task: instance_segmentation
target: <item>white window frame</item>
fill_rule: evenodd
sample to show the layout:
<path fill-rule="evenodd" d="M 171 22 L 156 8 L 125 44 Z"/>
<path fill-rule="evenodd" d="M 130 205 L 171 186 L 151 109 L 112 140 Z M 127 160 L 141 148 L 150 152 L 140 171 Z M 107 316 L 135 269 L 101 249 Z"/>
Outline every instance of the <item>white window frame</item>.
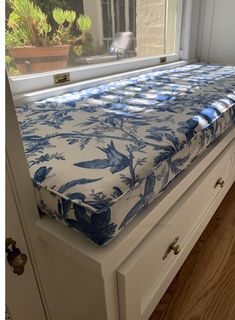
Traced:
<path fill-rule="evenodd" d="M 14 99 L 16 104 L 35 100 L 65 93 L 69 91 L 99 84 L 102 82 L 104 83 L 108 81 L 120 79 L 128 74 L 132 75 L 136 75 L 140 73 L 147 72 L 153 67 L 160 65 L 160 56 L 153 56 L 155 57 L 139 58 L 130 58 L 109 63 L 105 63 L 80 67 L 71 68 L 30 75 L 20 76 L 10 78 L 10 84 Z M 167 57 L 167 64 L 178 62 L 182 60 L 189 60 L 191 24 L 193 5 L 198 0 L 179 0 L 177 25 L 176 28 L 176 53 L 163 56 Z M 68 71 L 70 75 L 70 81 L 68 84 L 59 86 L 54 84 L 54 75 L 63 73 Z M 170 66 L 158 66 L 162 68 L 167 68 Z"/>

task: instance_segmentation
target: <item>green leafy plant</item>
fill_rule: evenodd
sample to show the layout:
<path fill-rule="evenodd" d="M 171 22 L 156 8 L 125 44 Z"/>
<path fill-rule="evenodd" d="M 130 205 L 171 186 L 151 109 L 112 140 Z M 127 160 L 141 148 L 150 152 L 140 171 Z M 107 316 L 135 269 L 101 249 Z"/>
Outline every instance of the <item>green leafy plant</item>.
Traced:
<path fill-rule="evenodd" d="M 16 76 L 20 75 L 20 74 L 16 67 L 12 58 L 8 55 L 6 55 L 5 60 L 7 67 L 8 73 L 12 76 Z"/>
<path fill-rule="evenodd" d="M 7 23 L 8 28 L 6 32 L 6 43 L 7 47 L 16 47 L 28 45 L 41 46 L 46 46 L 49 41 L 48 33 L 52 30 L 50 26 L 47 22 L 47 16 L 42 12 L 40 8 L 28 0 L 10 0 L 10 6 L 12 11 L 9 16 Z"/>
<path fill-rule="evenodd" d="M 85 15 L 80 15 L 77 18 L 76 12 L 72 10 L 65 10 L 57 7 L 53 9 L 52 14 L 54 20 L 57 25 L 57 29 L 53 31 L 51 26 L 48 22 L 48 18 L 46 14 L 42 12 L 39 6 L 35 5 L 31 0 L 9 0 L 9 4 L 11 9 L 11 12 L 7 21 L 6 40 L 6 44 L 7 48 L 27 46 L 48 46 L 69 44 L 67 45 L 76 44 L 79 40 L 83 43 L 86 38 L 86 34 L 91 26 L 91 20 L 89 16 Z M 71 30 L 72 26 L 76 23 L 77 30 L 79 31 L 77 36 L 72 35 Z"/>
<path fill-rule="evenodd" d="M 88 32 L 87 34 L 86 32 L 85 41 L 81 44 L 83 45 L 74 46 L 73 49 L 76 55 L 79 56 L 86 56 L 95 55 L 97 51 L 96 48 L 94 48 L 93 44 L 93 40 L 92 35 Z M 78 52 L 75 51 L 78 50 Z"/>
<path fill-rule="evenodd" d="M 74 11 L 70 10 L 65 10 L 65 11 L 60 8 L 55 8 L 52 13 L 55 21 L 58 25 L 57 29 L 52 37 L 52 43 L 57 44 L 74 44 L 80 40 L 84 42 L 86 38 L 86 35 L 91 26 L 91 21 L 88 15 L 81 15 L 76 19 L 76 14 Z M 81 34 L 77 37 L 71 35 L 71 29 L 75 21 L 76 20 L 76 24 Z"/>

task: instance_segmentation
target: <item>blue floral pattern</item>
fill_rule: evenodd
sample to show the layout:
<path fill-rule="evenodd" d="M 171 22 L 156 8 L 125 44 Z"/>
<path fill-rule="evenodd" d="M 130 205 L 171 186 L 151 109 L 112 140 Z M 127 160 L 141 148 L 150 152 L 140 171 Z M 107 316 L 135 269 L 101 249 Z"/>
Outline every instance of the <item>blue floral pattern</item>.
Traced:
<path fill-rule="evenodd" d="M 220 135 L 233 125 L 235 118 L 235 67 L 218 65 L 192 64 L 184 67 L 161 71 L 153 70 L 146 74 L 113 82 L 93 88 L 77 91 L 17 107 L 17 114 L 26 156 L 35 189 L 39 212 L 53 217 L 78 231 L 99 246 L 106 244 L 118 234 L 145 207 L 162 193 L 171 181 L 181 172 Z"/>

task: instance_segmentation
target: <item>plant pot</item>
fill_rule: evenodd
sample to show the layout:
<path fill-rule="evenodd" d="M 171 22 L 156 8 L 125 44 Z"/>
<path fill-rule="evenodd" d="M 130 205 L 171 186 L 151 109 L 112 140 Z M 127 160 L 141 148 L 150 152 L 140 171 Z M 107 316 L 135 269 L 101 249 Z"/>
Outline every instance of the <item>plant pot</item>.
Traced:
<path fill-rule="evenodd" d="M 25 47 L 13 48 L 9 50 L 10 53 L 13 58 L 16 65 L 18 69 L 21 74 L 36 73 L 66 68 L 68 67 L 67 61 L 70 47 L 69 45 L 60 45 L 62 46 L 41 47 L 27 46 Z"/>

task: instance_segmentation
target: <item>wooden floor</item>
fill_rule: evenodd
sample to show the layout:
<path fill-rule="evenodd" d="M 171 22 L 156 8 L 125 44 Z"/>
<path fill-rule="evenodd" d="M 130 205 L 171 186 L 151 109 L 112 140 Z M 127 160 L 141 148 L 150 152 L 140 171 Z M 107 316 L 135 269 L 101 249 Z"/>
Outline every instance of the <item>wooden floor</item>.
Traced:
<path fill-rule="evenodd" d="M 207 227 L 163 297 L 155 310 L 149 320 L 235 320 L 235 184 L 234 184 Z"/>

